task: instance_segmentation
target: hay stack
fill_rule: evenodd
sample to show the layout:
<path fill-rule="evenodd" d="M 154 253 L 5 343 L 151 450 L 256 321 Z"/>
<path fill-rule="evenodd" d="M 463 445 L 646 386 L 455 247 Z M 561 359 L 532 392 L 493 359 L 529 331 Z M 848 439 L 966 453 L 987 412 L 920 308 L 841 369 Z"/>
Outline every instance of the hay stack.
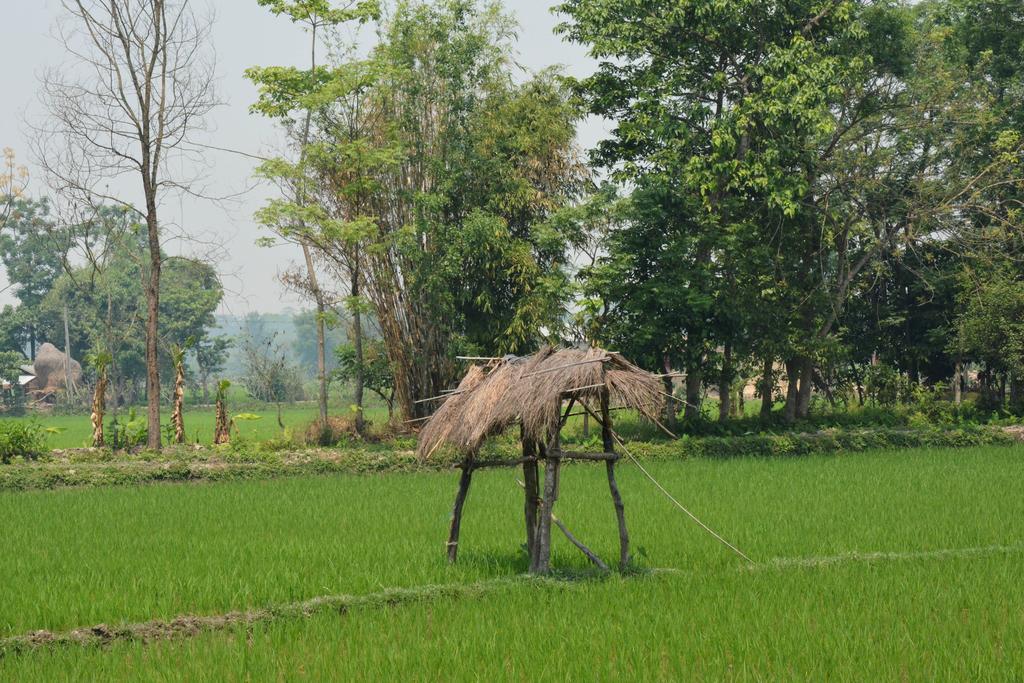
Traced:
<path fill-rule="evenodd" d="M 79 362 L 71 358 L 50 343 L 44 343 L 38 348 L 33 368 L 37 378 L 31 382 L 31 389 L 41 393 L 53 393 L 66 390 L 67 374 L 70 374 L 71 383 L 73 387 L 81 383 L 83 375 L 83 371 Z"/>
<path fill-rule="evenodd" d="M 637 410 L 642 416 L 655 420 L 662 410 L 663 398 L 660 378 L 638 368 L 620 355 L 596 348 L 555 350 L 547 347 L 527 357 L 509 357 L 486 367 L 472 366 L 454 394 L 449 397 L 421 431 L 417 453 L 422 458 L 428 457 L 447 442 L 469 457 L 475 455 L 488 437 L 498 434 L 519 423 L 525 438 L 537 443 L 548 444 L 557 429 L 563 399 L 572 397 L 596 410 L 603 391 L 608 390 L 612 403 Z"/>

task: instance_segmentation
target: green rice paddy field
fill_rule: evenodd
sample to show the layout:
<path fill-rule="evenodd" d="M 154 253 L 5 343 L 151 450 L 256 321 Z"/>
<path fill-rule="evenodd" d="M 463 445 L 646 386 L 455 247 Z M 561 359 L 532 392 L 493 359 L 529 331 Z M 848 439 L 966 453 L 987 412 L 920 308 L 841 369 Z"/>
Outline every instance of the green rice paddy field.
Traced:
<path fill-rule="evenodd" d="M 81 448 L 91 445 L 91 427 L 88 415 L 48 415 L 20 418 L 5 418 L 37 422 L 50 430 L 47 435 L 48 448 L 60 449 Z M 235 421 L 240 437 L 254 441 L 269 439 L 281 436 L 281 430 L 277 422 L 277 413 L 274 407 L 262 406 L 256 409 L 244 411 L 246 415 L 252 415 L 253 419 Z M 212 408 L 189 408 L 184 411 L 187 438 L 190 442 L 211 443 L 214 435 L 215 414 Z M 283 407 L 282 420 L 286 429 L 301 433 L 318 416 L 316 404 L 298 404 Z M 145 416 L 145 407 L 135 408 L 139 416 Z M 163 418 L 165 422 L 170 419 L 170 411 L 165 408 Z M 127 413 L 122 411 L 121 422 L 127 420 Z M 106 421 L 109 434 L 111 419 L 109 415 Z"/>
<path fill-rule="evenodd" d="M 648 468 L 672 493 L 757 561 L 752 567 L 723 548 L 673 506 L 628 462 L 619 473 L 639 571 L 629 575 L 596 576 L 562 536 L 555 540 L 554 564 L 564 571 L 553 580 L 524 580 L 522 496 L 513 471 L 480 471 L 468 499 L 458 565 L 448 566 L 442 555 L 456 476 L 451 472 L 282 479 L 225 483 L 0 493 L 0 639 L 42 629 L 54 631 L 281 605 L 325 595 L 369 595 L 400 587 L 421 589 L 417 601 L 385 601 L 317 612 L 309 617 L 285 616 L 174 640 L 49 647 L 0 655 L 0 681 L 117 680 L 1018 680 L 1024 677 L 1024 449 L 1003 447 L 960 450 L 882 452 L 794 459 L 654 462 Z M 576 534 L 608 561 L 617 553 L 614 515 L 601 466 L 567 466 L 557 513 Z"/>

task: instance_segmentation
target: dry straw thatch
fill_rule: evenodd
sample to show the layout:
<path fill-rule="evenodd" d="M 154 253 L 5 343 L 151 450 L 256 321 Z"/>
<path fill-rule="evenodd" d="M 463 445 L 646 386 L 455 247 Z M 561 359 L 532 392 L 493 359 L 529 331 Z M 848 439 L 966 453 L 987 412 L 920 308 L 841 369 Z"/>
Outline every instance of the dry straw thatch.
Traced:
<path fill-rule="evenodd" d="M 597 348 L 556 350 L 547 347 L 530 356 L 505 358 L 483 366 L 472 366 L 455 391 L 451 394 L 421 430 L 417 452 L 420 458 L 427 458 L 447 442 L 470 458 L 476 454 L 487 438 L 500 433 L 517 424 L 521 425 L 525 439 L 542 444 L 548 443 L 557 429 L 563 400 L 571 397 L 598 411 L 602 391 L 608 390 L 611 403 L 638 411 L 644 417 L 656 421 L 663 407 L 662 383 L 657 376 L 642 370 L 618 354 Z"/>

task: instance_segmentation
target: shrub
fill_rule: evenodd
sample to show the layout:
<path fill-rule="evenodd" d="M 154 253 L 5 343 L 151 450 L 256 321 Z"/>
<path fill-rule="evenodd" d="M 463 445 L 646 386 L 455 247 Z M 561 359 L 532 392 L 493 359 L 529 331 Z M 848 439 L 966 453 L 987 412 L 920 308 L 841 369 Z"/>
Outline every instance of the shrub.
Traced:
<path fill-rule="evenodd" d="M 131 407 L 126 421 L 120 423 L 115 416 L 111 426 L 112 437 L 110 440 L 112 449 L 117 449 L 131 450 L 141 445 L 147 440 L 148 424 L 147 418 L 137 416 L 135 408 Z"/>
<path fill-rule="evenodd" d="M 9 420 L 0 420 L 0 463 L 8 463 L 15 457 L 34 458 L 42 454 L 46 448 L 46 433 L 42 426 L 33 421 Z"/>

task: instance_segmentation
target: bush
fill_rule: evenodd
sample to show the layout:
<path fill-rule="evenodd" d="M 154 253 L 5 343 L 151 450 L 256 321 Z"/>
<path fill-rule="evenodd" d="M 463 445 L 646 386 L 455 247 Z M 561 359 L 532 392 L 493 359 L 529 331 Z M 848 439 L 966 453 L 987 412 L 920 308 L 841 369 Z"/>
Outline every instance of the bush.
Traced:
<path fill-rule="evenodd" d="M 32 421 L 8 420 L 0 420 L 0 463 L 8 463 L 14 458 L 34 458 L 42 454 L 46 448 L 46 434 L 42 426 Z"/>
<path fill-rule="evenodd" d="M 895 450 L 926 447 L 945 448 L 959 448 L 990 445 L 1011 445 L 1019 442 L 1013 436 L 998 428 L 966 425 L 958 428 L 896 429 L 889 428 L 871 429 L 829 429 L 811 433 L 753 434 L 738 436 L 704 437 L 685 436 L 676 441 L 652 442 L 628 442 L 628 449 L 637 456 L 653 458 L 701 458 L 722 459 L 740 457 L 782 457 L 850 453 L 868 450 Z"/>

